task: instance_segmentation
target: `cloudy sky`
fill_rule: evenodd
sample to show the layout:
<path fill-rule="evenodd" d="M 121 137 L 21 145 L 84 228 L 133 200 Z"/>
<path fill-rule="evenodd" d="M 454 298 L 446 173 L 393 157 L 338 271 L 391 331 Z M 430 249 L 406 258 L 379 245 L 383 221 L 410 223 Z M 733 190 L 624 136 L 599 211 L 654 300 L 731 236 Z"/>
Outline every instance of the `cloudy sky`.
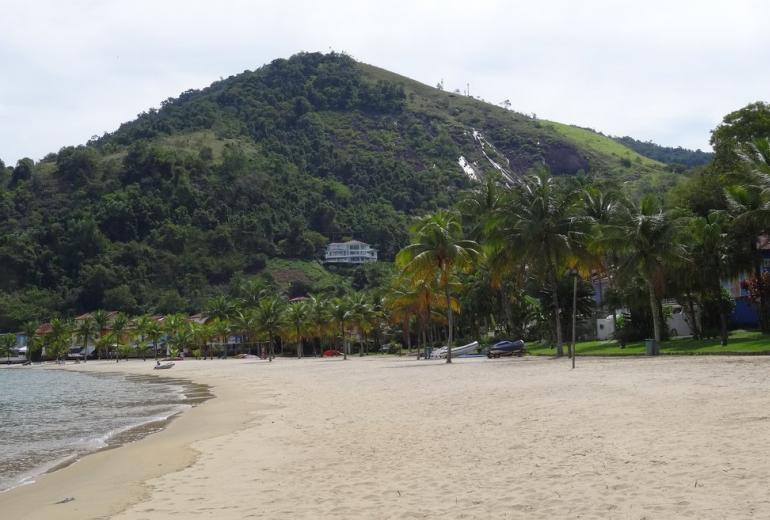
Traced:
<path fill-rule="evenodd" d="M 2 0 L 0 40 L 0 158 L 10 165 L 25 155 L 37 159 L 66 145 L 79 144 L 118 125 L 171 96 L 300 51 L 344 51 L 361 61 L 371 63 L 434 85 L 442 79 L 449 90 L 470 84 L 471 93 L 494 103 L 509 98 L 514 109 L 549 119 L 591 127 L 613 135 L 628 135 L 662 144 L 708 149 L 709 131 L 729 112 L 755 100 L 770 100 L 770 31 L 765 30 L 770 4 L 760 1 L 634 1 L 554 0 L 548 1 L 440 0 L 340 1 L 150 0 Z"/>

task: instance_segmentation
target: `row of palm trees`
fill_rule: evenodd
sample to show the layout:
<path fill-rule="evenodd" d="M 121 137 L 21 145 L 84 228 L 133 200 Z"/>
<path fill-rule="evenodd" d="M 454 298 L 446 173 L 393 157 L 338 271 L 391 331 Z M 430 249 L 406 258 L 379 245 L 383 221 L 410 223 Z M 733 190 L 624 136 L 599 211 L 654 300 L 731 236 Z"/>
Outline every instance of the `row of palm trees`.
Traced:
<path fill-rule="evenodd" d="M 662 300 L 665 295 L 683 300 L 696 336 L 709 325 L 697 317 L 695 308 L 716 310 L 709 319 L 717 321 L 722 343 L 727 344 L 727 324 L 733 301 L 722 287 L 722 281 L 753 269 L 752 296 L 760 308 L 763 330 L 770 330 L 770 276 L 761 274 L 762 258 L 756 240 L 770 226 L 770 142 L 765 139 L 746 145 L 741 155 L 744 163 L 739 174 L 722 180 L 728 207 L 695 212 L 678 207 L 665 208 L 660 199 L 648 194 L 636 203 L 616 187 L 606 184 L 601 186 L 584 179 L 557 179 L 542 170 L 520 178 L 513 185 L 491 176 L 453 210 L 441 210 L 418 220 L 412 229 L 412 243 L 400 252 L 396 260 L 401 270 L 397 285 L 390 290 L 396 302 L 412 301 L 410 311 L 418 316 L 436 306 L 445 309 L 448 345 L 453 345 L 454 315 L 461 309 L 483 309 L 483 302 L 474 302 L 467 288 L 483 274 L 491 292 L 482 292 L 483 296 L 500 292 L 498 301 L 511 308 L 515 299 L 523 300 L 527 294 L 544 296 L 540 311 L 551 324 L 557 355 L 563 355 L 565 306 L 560 288 L 565 277 L 574 276 L 573 299 L 576 295 L 578 277 L 590 281 L 606 281 L 616 296 L 612 306 L 628 306 L 645 293 L 655 341 L 659 343 L 665 336 Z"/>
<path fill-rule="evenodd" d="M 88 346 L 94 344 L 97 359 L 114 358 L 116 362 L 131 355 L 135 357 L 147 357 L 151 344 L 156 358 L 162 354 L 175 356 L 182 352 L 189 352 L 199 357 L 212 357 L 216 354 L 226 356 L 230 336 L 238 336 L 241 344 L 250 347 L 257 346 L 271 362 L 274 358 L 278 344 L 284 352 L 287 343 L 294 346 L 297 357 L 303 357 L 306 344 L 310 344 L 314 355 L 321 356 L 325 347 L 337 350 L 346 358 L 350 354 L 351 342 L 357 339 L 359 356 L 363 356 L 367 349 L 368 335 L 375 331 L 380 338 L 388 331 L 387 313 L 372 296 L 362 293 L 331 299 L 314 296 L 289 302 L 283 297 L 268 289 L 261 289 L 258 294 L 242 298 L 220 296 L 210 299 L 204 315 L 190 317 L 180 314 L 132 317 L 120 312 L 114 313 L 99 310 L 75 320 L 55 318 L 35 335 L 29 336 L 33 339 L 32 348 L 45 348 L 46 356 L 59 360 L 63 359 L 73 345 L 82 347 L 84 358 L 88 357 Z M 165 347 L 165 351 L 159 351 L 159 347 Z"/>

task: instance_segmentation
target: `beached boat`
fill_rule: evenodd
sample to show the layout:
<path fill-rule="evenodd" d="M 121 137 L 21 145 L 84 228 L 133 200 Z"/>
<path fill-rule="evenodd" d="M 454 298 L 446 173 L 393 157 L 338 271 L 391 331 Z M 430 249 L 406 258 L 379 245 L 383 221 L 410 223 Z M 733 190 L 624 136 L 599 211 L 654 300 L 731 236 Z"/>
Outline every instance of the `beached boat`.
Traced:
<path fill-rule="evenodd" d="M 464 355 L 472 354 L 476 353 L 479 347 L 478 341 L 475 341 L 466 345 L 452 348 L 452 357 L 456 357 Z M 443 359 L 447 357 L 448 349 L 449 347 L 445 346 L 435 350 L 431 354 L 431 359 Z"/>

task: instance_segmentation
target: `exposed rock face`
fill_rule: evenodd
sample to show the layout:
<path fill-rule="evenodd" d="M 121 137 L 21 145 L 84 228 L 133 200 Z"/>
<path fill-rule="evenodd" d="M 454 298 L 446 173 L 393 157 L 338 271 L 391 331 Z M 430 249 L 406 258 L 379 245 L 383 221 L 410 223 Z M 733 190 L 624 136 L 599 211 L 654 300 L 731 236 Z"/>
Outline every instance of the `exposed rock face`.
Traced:
<path fill-rule="evenodd" d="M 554 175 L 574 175 L 581 171 L 588 174 L 590 169 L 590 164 L 588 160 L 577 148 L 570 144 L 562 142 L 552 142 L 544 149 L 544 159 L 547 166 Z"/>

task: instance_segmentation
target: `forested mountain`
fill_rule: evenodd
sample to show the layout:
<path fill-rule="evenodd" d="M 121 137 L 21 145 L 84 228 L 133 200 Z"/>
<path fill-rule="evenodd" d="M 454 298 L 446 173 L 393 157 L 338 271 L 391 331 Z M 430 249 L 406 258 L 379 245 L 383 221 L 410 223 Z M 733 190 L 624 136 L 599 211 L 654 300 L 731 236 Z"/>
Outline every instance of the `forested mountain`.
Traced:
<path fill-rule="evenodd" d="M 464 96 L 435 89 L 378 68 L 358 63 L 343 54 L 300 54 L 217 82 L 205 89 L 187 91 L 86 145 L 64 148 L 37 163 L 25 158 L 11 168 L 0 164 L 0 330 L 28 320 L 101 308 L 152 312 L 199 309 L 205 299 L 235 278 L 262 273 L 276 258 L 314 260 L 329 240 L 353 237 L 373 244 L 387 261 L 406 242 L 409 217 L 452 204 L 460 191 L 495 169 L 510 179 L 543 165 L 555 175 L 586 175 L 623 183 L 635 193 L 667 190 L 678 176 L 664 165 L 641 155 L 604 136 L 573 127 L 540 120 Z"/>
<path fill-rule="evenodd" d="M 714 154 L 700 150 L 692 150 L 679 147 L 668 147 L 659 145 L 649 141 L 641 141 L 628 136 L 613 138 L 618 142 L 644 156 L 683 170 L 705 165 L 712 161 Z"/>

